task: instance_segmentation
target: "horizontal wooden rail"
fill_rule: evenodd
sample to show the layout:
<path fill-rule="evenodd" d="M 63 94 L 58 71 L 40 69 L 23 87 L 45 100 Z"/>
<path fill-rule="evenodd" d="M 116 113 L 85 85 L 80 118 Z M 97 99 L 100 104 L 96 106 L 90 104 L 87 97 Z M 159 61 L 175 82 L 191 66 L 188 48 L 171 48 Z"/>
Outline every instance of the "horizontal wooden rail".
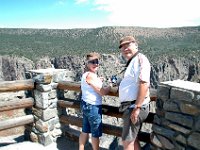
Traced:
<path fill-rule="evenodd" d="M 64 115 L 60 117 L 60 122 L 66 125 L 71 125 L 69 124 L 74 125 L 80 127 L 82 127 L 82 119 L 80 118 L 78 118 L 74 116 L 64 116 Z M 103 124 L 103 133 L 116 136 L 120 137 L 122 132 L 122 127 L 110 125 L 108 124 Z M 144 142 L 148 142 L 149 144 L 150 140 L 150 133 L 140 132 L 138 136 L 139 140 Z M 73 137 L 73 134 L 74 133 L 71 133 L 72 135 L 69 136 Z"/>
<path fill-rule="evenodd" d="M 114 117 L 120 118 L 122 117 L 122 113 L 120 111 L 119 113 L 119 108 L 115 106 L 103 105 L 102 106 L 102 112 L 105 116 L 106 115 Z M 71 99 L 66 99 L 64 100 L 58 100 L 58 106 L 62 108 L 71 108 L 80 109 L 80 101 L 75 100 Z M 154 118 L 154 113 L 150 112 L 146 120 L 144 121 L 147 123 L 152 123 Z"/>
<path fill-rule="evenodd" d="M 34 89 L 34 81 L 31 79 L 27 80 L 23 80 L 9 81 L 4 81 L 0 82 L 0 93 L 3 92 L 9 92 L 14 91 L 12 92 L 16 91 L 25 90 L 30 90 Z"/>
<path fill-rule="evenodd" d="M 3 130 L 11 128 L 20 126 L 32 123 L 34 122 L 34 118 L 33 115 L 25 115 L 27 116 L 23 116 L 15 118 L 5 120 L 1 121 L 0 122 L 0 131 Z"/>
<path fill-rule="evenodd" d="M 68 90 L 80 92 L 81 88 L 81 86 L 80 82 L 76 82 L 66 81 L 61 81 L 63 82 L 59 82 L 57 88 L 63 90 Z M 112 96 L 118 96 L 117 88 L 116 87 L 112 87 L 110 91 L 107 95 Z"/>
<path fill-rule="evenodd" d="M 27 98 L 23 99 L 17 99 L 9 101 L 0 102 L 0 112 L 10 110 L 24 108 L 29 108 L 33 106 L 33 100 L 34 102 L 33 98 Z"/>
<path fill-rule="evenodd" d="M 58 100 L 58 102 L 57 102 L 59 107 L 65 108 L 69 108 L 67 107 L 71 108 L 80 109 L 80 101 L 72 99 L 64 98 L 66 99 Z"/>
<path fill-rule="evenodd" d="M 57 88 L 61 90 L 68 90 L 73 91 L 80 92 L 81 88 L 81 86 L 80 82 L 79 82 L 63 81 L 61 82 L 59 82 Z M 111 87 L 111 89 L 109 93 L 106 95 L 111 96 L 118 96 L 118 91 L 117 87 Z M 155 101 L 157 97 L 157 93 L 156 95 L 157 90 L 153 89 L 150 89 L 150 96 L 152 101 Z"/>
<path fill-rule="evenodd" d="M 80 82 L 66 81 L 60 81 L 62 82 L 58 82 L 58 84 L 57 88 L 63 90 L 68 90 L 80 92 L 80 88 L 81 86 Z"/>
<path fill-rule="evenodd" d="M 82 127 L 82 119 L 74 116 L 68 116 L 70 115 L 64 116 L 63 114 L 60 118 L 60 122 L 65 124 L 68 125 L 70 124 L 73 125 L 80 127 Z M 120 127 L 110 125 L 104 124 L 103 125 L 103 133 L 109 134 L 117 136 L 121 136 L 121 134 L 122 128 Z"/>

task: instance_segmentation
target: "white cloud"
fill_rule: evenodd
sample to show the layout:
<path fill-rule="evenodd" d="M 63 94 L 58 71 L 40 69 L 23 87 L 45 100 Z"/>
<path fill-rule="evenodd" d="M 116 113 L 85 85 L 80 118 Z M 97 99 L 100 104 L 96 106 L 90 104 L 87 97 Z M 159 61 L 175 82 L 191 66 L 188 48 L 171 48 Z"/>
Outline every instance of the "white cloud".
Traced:
<path fill-rule="evenodd" d="M 95 9 L 97 10 L 109 12 L 109 16 L 107 16 L 109 21 L 111 25 L 133 26 L 137 26 L 160 27 L 166 27 L 185 26 L 189 26 L 200 25 L 200 17 L 199 0 L 122 0 L 96 0 L 94 1 Z"/>
<path fill-rule="evenodd" d="M 56 3 L 57 6 L 61 6 L 65 4 L 65 0 L 58 0 Z"/>
<path fill-rule="evenodd" d="M 75 0 L 76 5 L 77 4 L 86 3 L 89 1 L 87 0 Z"/>

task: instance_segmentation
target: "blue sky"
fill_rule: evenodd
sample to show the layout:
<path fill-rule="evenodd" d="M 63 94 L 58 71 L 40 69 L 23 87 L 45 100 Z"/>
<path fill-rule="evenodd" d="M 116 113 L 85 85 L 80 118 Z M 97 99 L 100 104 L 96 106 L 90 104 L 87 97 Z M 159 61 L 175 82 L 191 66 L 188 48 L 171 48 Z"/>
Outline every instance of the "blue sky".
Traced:
<path fill-rule="evenodd" d="M 200 17 L 199 0 L 0 0 L 0 28 L 40 28 L 59 29 L 82 28 L 93 28 L 105 26 L 130 26 L 153 27 L 172 27 L 191 26 L 195 26 L 200 25 Z"/>

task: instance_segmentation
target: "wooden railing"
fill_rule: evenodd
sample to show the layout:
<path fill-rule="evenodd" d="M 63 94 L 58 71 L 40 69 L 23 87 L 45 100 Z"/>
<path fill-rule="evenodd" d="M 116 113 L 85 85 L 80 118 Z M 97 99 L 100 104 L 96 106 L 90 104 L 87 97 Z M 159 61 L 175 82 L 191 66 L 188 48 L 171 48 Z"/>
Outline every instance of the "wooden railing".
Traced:
<path fill-rule="evenodd" d="M 34 81 L 31 79 L 27 80 L 23 80 L 9 81 L 1 81 L 0 84 L 0 93 L 5 92 L 11 92 L 23 90 L 33 90 L 34 88 Z"/>
<path fill-rule="evenodd" d="M 62 108 L 63 110 L 67 108 L 81 109 L 80 108 L 80 101 L 75 100 L 71 99 L 63 98 L 58 100 L 58 106 Z M 82 119 L 80 118 L 68 115 L 61 115 L 60 118 L 60 122 L 67 125 L 74 125 L 80 127 L 82 126 Z M 120 112 L 119 111 L 118 107 L 114 106 L 102 105 L 102 112 L 103 114 L 108 116 L 120 118 L 122 117 L 122 113 Z M 80 83 L 70 82 L 66 82 L 62 81 L 64 82 L 59 82 L 58 86 L 56 87 L 60 90 L 69 90 L 73 91 L 80 92 Z M 121 136 L 122 128 L 122 127 L 115 126 L 103 123 L 103 133 L 116 136 Z M 149 133 L 141 132 L 138 137 L 140 141 L 149 142 L 150 142 L 150 135 Z M 106 95 L 111 96 L 118 96 L 117 88 L 112 87 L 110 92 Z M 147 123 L 153 123 L 154 113 L 150 112 L 146 120 L 144 121 Z M 156 90 L 151 90 L 151 100 L 154 101 L 156 100 Z M 69 132 L 66 134 L 70 137 L 73 137 L 73 139 L 77 139 L 78 140 L 77 138 L 73 136 L 74 130 L 70 133 L 70 129 Z"/>
<path fill-rule="evenodd" d="M 18 81 L 4 81 L 0 82 L 0 93 L 7 92 L 12 92 L 24 90 L 33 90 L 34 88 L 34 81 L 32 80 L 20 80 Z M 0 113 L 4 113 L 2 112 L 18 109 L 25 108 L 29 108 L 33 106 L 34 99 L 32 98 L 25 98 L 23 99 L 13 99 L 9 101 L 0 102 Z M 32 114 L 28 115 L 22 116 L 16 118 L 1 120 L 0 123 L 0 131 L 3 130 L 8 129 L 33 123 L 34 122 L 34 118 Z"/>
<path fill-rule="evenodd" d="M 18 81 L 6 81 L 0 82 L 0 93 L 5 92 L 11 92 L 23 90 L 34 90 L 35 88 L 35 80 L 22 80 Z M 18 99 L 14 99 L 10 101 L 6 102 L 0 102 L 0 113 L 5 111 L 23 108 L 29 108 L 33 107 L 34 103 L 34 98 L 30 98 Z M 31 113 L 30 115 L 21 116 L 16 118 L 8 119 L 0 121 L 0 131 L 3 130 L 20 126 L 33 123 L 34 121 L 34 117 Z M 58 107 L 64 110 L 66 110 L 66 108 L 71 108 L 80 109 L 80 101 L 75 100 L 62 97 L 58 99 Z M 82 119 L 78 117 L 72 116 L 65 113 L 60 116 L 59 115 L 60 121 L 60 123 L 67 125 L 74 125 L 78 127 L 82 127 Z M 56 88 L 60 91 L 69 90 L 73 91 L 80 92 L 80 83 L 78 82 L 72 82 L 67 81 L 63 82 L 59 82 Z M 104 122 L 103 123 L 103 133 L 120 137 L 122 131 L 122 127 L 111 125 Z M 103 105 L 102 108 L 103 114 L 108 116 L 120 118 L 122 117 L 122 113 L 120 113 L 118 108 L 117 106 L 113 106 Z M 150 135 L 149 133 L 141 132 L 138 137 L 140 141 L 149 142 L 150 142 Z M 65 134 L 72 138 L 72 139 L 77 140 L 78 135 L 73 134 L 77 132 L 72 129 L 69 129 Z M 112 87 L 109 93 L 106 95 L 111 96 L 118 96 L 117 88 Z M 153 123 L 154 113 L 150 113 L 145 122 L 149 123 Z M 156 91 L 152 89 L 151 94 L 151 100 L 154 101 L 156 100 Z M 51 81 L 49 79 L 48 85 Z"/>

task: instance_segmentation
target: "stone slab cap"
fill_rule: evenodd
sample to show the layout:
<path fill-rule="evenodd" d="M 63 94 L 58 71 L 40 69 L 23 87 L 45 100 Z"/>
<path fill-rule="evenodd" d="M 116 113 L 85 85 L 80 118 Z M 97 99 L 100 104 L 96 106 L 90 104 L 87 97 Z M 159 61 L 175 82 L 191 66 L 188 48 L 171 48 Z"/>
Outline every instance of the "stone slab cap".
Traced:
<path fill-rule="evenodd" d="M 28 71 L 31 73 L 38 76 L 39 75 L 43 77 L 44 79 L 46 78 L 50 79 L 48 80 L 53 80 L 53 82 L 58 82 L 64 80 L 66 73 L 66 69 L 58 69 L 52 68 L 48 68 L 46 69 L 30 70 Z M 45 81 L 46 84 L 48 81 Z M 51 83 L 50 81 L 48 82 Z M 50 77 L 51 75 L 51 79 Z"/>
<path fill-rule="evenodd" d="M 180 80 L 173 80 L 175 81 L 171 81 L 161 82 L 161 84 L 167 85 L 175 87 L 184 89 L 194 91 L 200 92 L 200 84 L 198 83 L 188 81 Z"/>
<path fill-rule="evenodd" d="M 33 70 L 29 70 L 29 72 L 39 74 L 48 74 L 52 75 L 56 73 L 66 71 L 66 69 L 58 69 L 52 68 L 48 68 L 46 69 L 41 69 Z"/>

